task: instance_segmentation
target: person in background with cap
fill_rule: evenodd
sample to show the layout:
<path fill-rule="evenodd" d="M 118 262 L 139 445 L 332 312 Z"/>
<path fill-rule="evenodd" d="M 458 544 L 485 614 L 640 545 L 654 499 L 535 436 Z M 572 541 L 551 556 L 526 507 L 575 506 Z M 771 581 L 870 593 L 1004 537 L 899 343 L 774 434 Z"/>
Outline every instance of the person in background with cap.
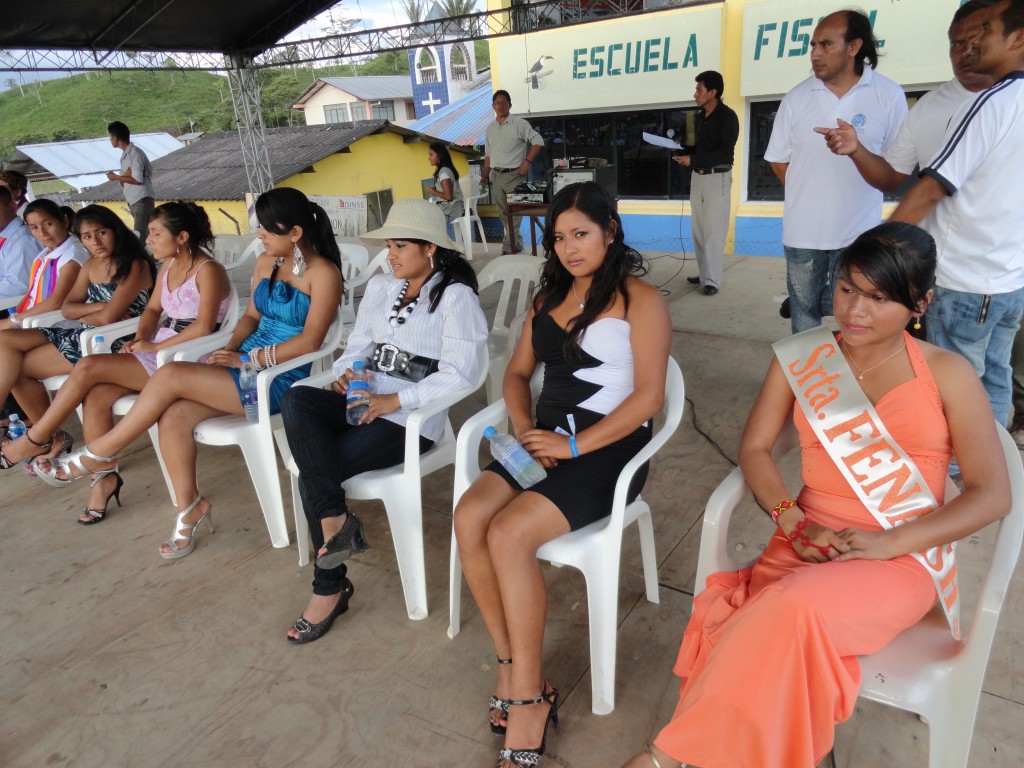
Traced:
<path fill-rule="evenodd" d="M 686 281 L 692 284 L 702 283 L 704 294 L 710 296 L 718 293 L 722 279 L 724 250 L 729 223 L 734 152 L 739 133 L 738 119 L 735 112 L 721 101 L 724 91 L 724 80 L 719 72 L 708 70 L 697 75 L 694 99 L 699 109 L 696 120 L 696 147 L 694 152 L 672 157 L 677 164 L 692 169 L 690 201 L 691 207 L 691 227 L 700 276 L 689 276 Z"/>
<path fill-rule="evenodd" d="M 510 114 L 511 98 L 506 90 L 497 90 L 492 97 L 492 106 L 496 118 L 485 130 L 485 153 L 482 170 L 482 181 L 491 184 L 494 202 L 497 207 L 502 225 L 507 229 L 507 198 L 526 177 L 531 163 L 539 152 L 544 143 L 539 133 L 525 120 Z M 517 236 L 518 218 L 515 231 L 506 231 L 501 252 L 505 254 L 518 252 Z M 493 183 L 490 171 L 494 172 Z"/>
<path fill-rule="evenodd" d="M 452 392 L 472 385 L 480 379 L 487 361 L 481 354 L 489 331 L 478 299 L 476 274 L 447 235 L 444 213 L 427 200 L 411 199 L 395 202 L 383 227 L 360 237 L 371 244 L 386 244 L 392 275 L 377 275 L 369 281 L 344 353 L 332 367 L 338 379 L 328 391 L 305 386 L 290 389 L 282 400 L 282 414 L 288 441 L 300 472 L 299 489 L 317 556 L 313 579 L 313 594 L 303 613 L 286 634 L 296 644 L 312 642 L 326 634 L 337 616 L 346 611 L 355 587 L 347 577 L 346 558 L 368 548 L 361 521 L 347 509 L 342 482 L 362 472 L 393 466 L 404 462 L 405 424 L 414 410 Z M 365 412 L 355 426 L 346 420 L 346 397 L 355 361 L 364 361 L 372 379 Z M 426 451 L 443 435 L 446 410 L 423 421 L 420 451 Z"/>

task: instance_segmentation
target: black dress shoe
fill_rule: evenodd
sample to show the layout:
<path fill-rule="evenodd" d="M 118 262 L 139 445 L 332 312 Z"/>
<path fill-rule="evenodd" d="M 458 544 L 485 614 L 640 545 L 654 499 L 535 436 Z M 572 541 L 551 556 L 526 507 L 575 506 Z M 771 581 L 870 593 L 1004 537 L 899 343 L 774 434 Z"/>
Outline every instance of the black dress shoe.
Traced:
<path fill-rule="evenodd" d="M 715 295 L 719 292 L 719 288 L 711 285 L 705 285 L 703 289 L 704 295 L 709 296 Z"/>
<path fill-rule="evenodd" d="M 700 278 L 701 277 L 697 276 L 686 277 L 686 282 L 692 284 L 699 284 L 700 282 Z"/>
<path fill-rule="evenodd" d="M 348 578 L 344 579 L 338 603 L 326 619 L 316 625 L 311 623 L 304 617 L 300 617 L 292 627 L 298 631 L 298 637 L 287 636 L 288 640 L 295 644 L 304 644 L 318 640 L 329 631 L 336 618 L 348 610 L 350 600 L 354 592 L 354 586 Z"/>

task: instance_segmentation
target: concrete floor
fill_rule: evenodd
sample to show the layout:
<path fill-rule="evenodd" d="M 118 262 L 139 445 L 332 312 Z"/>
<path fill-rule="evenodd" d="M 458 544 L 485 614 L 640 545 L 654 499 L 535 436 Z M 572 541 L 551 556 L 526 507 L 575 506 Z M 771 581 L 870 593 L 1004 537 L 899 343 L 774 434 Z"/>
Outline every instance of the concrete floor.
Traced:
<path fill-rule="evenodd" d="M 375 548 L 355 559 L 349 573 L 357 588 L 351 609 L 322 641 L 295 648 L 283 635 L 306 603 L 311 572 L 298 567 L 295 548 L 273 550 L 237 450 L 200 448 L 201 486 L 214 505 L 217 534 L 200 533 L 195 553 L 180 561 L 161 561 L 156 547 L 169 534 L 174 515 L 149 444 L 141 439 L 123 459 L 125 504 L 102 525 L 84 529 L 73 522 L 85 500 L 85 485 L 53 490 L 15 470 L 2 477 L 5 533 L 1 541 L 0 764 L 8 766 L 491 766 L 501 742 L 486 727 L 486 702 L 494 681 L 493 653 L 471 598 L 464 592 L 462 632 L 452 641 L 446 635 L 452 473 L 449 468 L 428 478 L 423 492 L 430 618 L 408 621 L 385 515 L 379 502 L 353 503 Z M 625 539 L 620 587 L 616 710 L 610 716 L 592 716 L 584 584 L 579 572 L 547 568 L 550 602 L 545 649 L 547 674 L 563 694 L 562 732 L 551 736 L 543 765 L 571 768 L 617 766 L 640 748 L 671 715 L 679 686 L 671 670 L 690 608 L 703 506 L 712 489 L 731 468 L 743 422 L 770 357 L 769 343 L 789 332 L 771 297 L 786 292 L 781 259 L 730 257 L 721 294 L 707 298 L 683 280 L 697 269 L 674 254 L 653 260 L 650 280 L 668 291 L 675 332 L 673 352 L 684 372 L 690 405 L 678 433 L 657 457 L 644 494 L 655 515 L 661 603 L 644 600 L 638 544 L 632 530 Z M 1024 587 L 1019 567 L 1002 615 L 975 730 L 971 765 L 1009 768 L 1024 765 Z M 837 729 L 836 763 L 843 768 L 928 765 L 927 728 L 910 714 L 862 703 L 851 720 Z M 733 525 L 733 544 L 753 552 L 767 537 L 771 523 L 750 511 Z M 987 550 L 984 534 L 964 548 L 961 572 L 977 573 Z M 452 411 L 456 426 L 484 404 L 482 391 Z"/>

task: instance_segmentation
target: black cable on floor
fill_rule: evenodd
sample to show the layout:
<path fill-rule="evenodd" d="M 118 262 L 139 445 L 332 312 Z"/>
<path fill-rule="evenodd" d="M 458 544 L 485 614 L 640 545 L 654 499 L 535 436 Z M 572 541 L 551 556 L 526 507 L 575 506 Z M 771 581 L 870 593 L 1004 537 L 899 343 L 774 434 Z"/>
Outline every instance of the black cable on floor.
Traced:
<path fill-rule="evenodd" d="M 738 466 L 737 462 L 727 455 L 718 443 L 707 433 L 701 429 L 697 422 L 695 405 L 692 399 L 687 395 L 685 399 L 690 406 L 691 410 L 691 421 L 694 428 L 703 438 L 709 442 L 724 459 L 734 466 Z"/>

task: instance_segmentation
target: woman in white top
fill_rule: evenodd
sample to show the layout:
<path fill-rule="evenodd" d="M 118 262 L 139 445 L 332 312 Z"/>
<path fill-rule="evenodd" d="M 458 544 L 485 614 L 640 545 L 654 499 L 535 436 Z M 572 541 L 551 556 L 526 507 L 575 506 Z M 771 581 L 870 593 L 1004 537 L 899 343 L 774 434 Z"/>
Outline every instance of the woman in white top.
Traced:
<path fill-rule="evenodd" d="M 64 300 L 75 284 L 80 268 L 89 260 L 89 254 L 76 237 L 72 235 L 64 215 L 57 204 L 43 197 L 26 205 L 24 209 L 25 221 L 33 236 L 44 247 L 30 267 L 28 291 L 11 316 L 0 321 L 0 329 L 21 327 L 23 318 L 61 309 Z"/>
<path fill-rule="evenodd" d="M 433 142 L 429 144 L 428 159 L 431 165 L 435 167 L 434 178 L 434 186 L 427 186 L 427 191 L 431 198 L 441 209 L 445 214 L 447 234 L 450 238 L 454 236 L 454 221 L 464 214 L 464 199 L 461 188 L 458 183 L 460 175 L 455 167 L 448 149 L 443 142 Z"/>
<path fill-rule="evenodd" d="M 378 275 L 369 282 L 344 354 L 333 366 L 338 379 L 330 390 L 294 386 L 282 398 L 281 411 L 289 444 L 300 472 L 299 487 L 314 546 L 318 553 L 313 580 L 313 595 L 302 615 L 288 631 L 288 639 L 298 644 L 316 641 L 328 631 L 335 618 L 346 610 L 353 591 L 344 562 L 350 555 L 368 548 L 361 521 L 347 509 L 342 482 L 360 473 L 395 465 L 404 461 L 405 425 L 411 412 L 437 398 L 478 382 L 486 362 L 480 353 L 487 339 L 487 325 L 478 300 L 476 275 L 446 235 L 442 211 L 426 200 L 409 199 L 395 202 L 383 227 L 362 237 L 369 242 L 386 242 L 393 275 Z M 346 397 L 356 361 L 364 361 L 371 378 L 369 394 L 357 405 L 366 409 L 355 426 L 348 423 Z M 421 453 L 443 435 L 446 414 L 442 412 L 424 421 L 421 430 Z"/>

